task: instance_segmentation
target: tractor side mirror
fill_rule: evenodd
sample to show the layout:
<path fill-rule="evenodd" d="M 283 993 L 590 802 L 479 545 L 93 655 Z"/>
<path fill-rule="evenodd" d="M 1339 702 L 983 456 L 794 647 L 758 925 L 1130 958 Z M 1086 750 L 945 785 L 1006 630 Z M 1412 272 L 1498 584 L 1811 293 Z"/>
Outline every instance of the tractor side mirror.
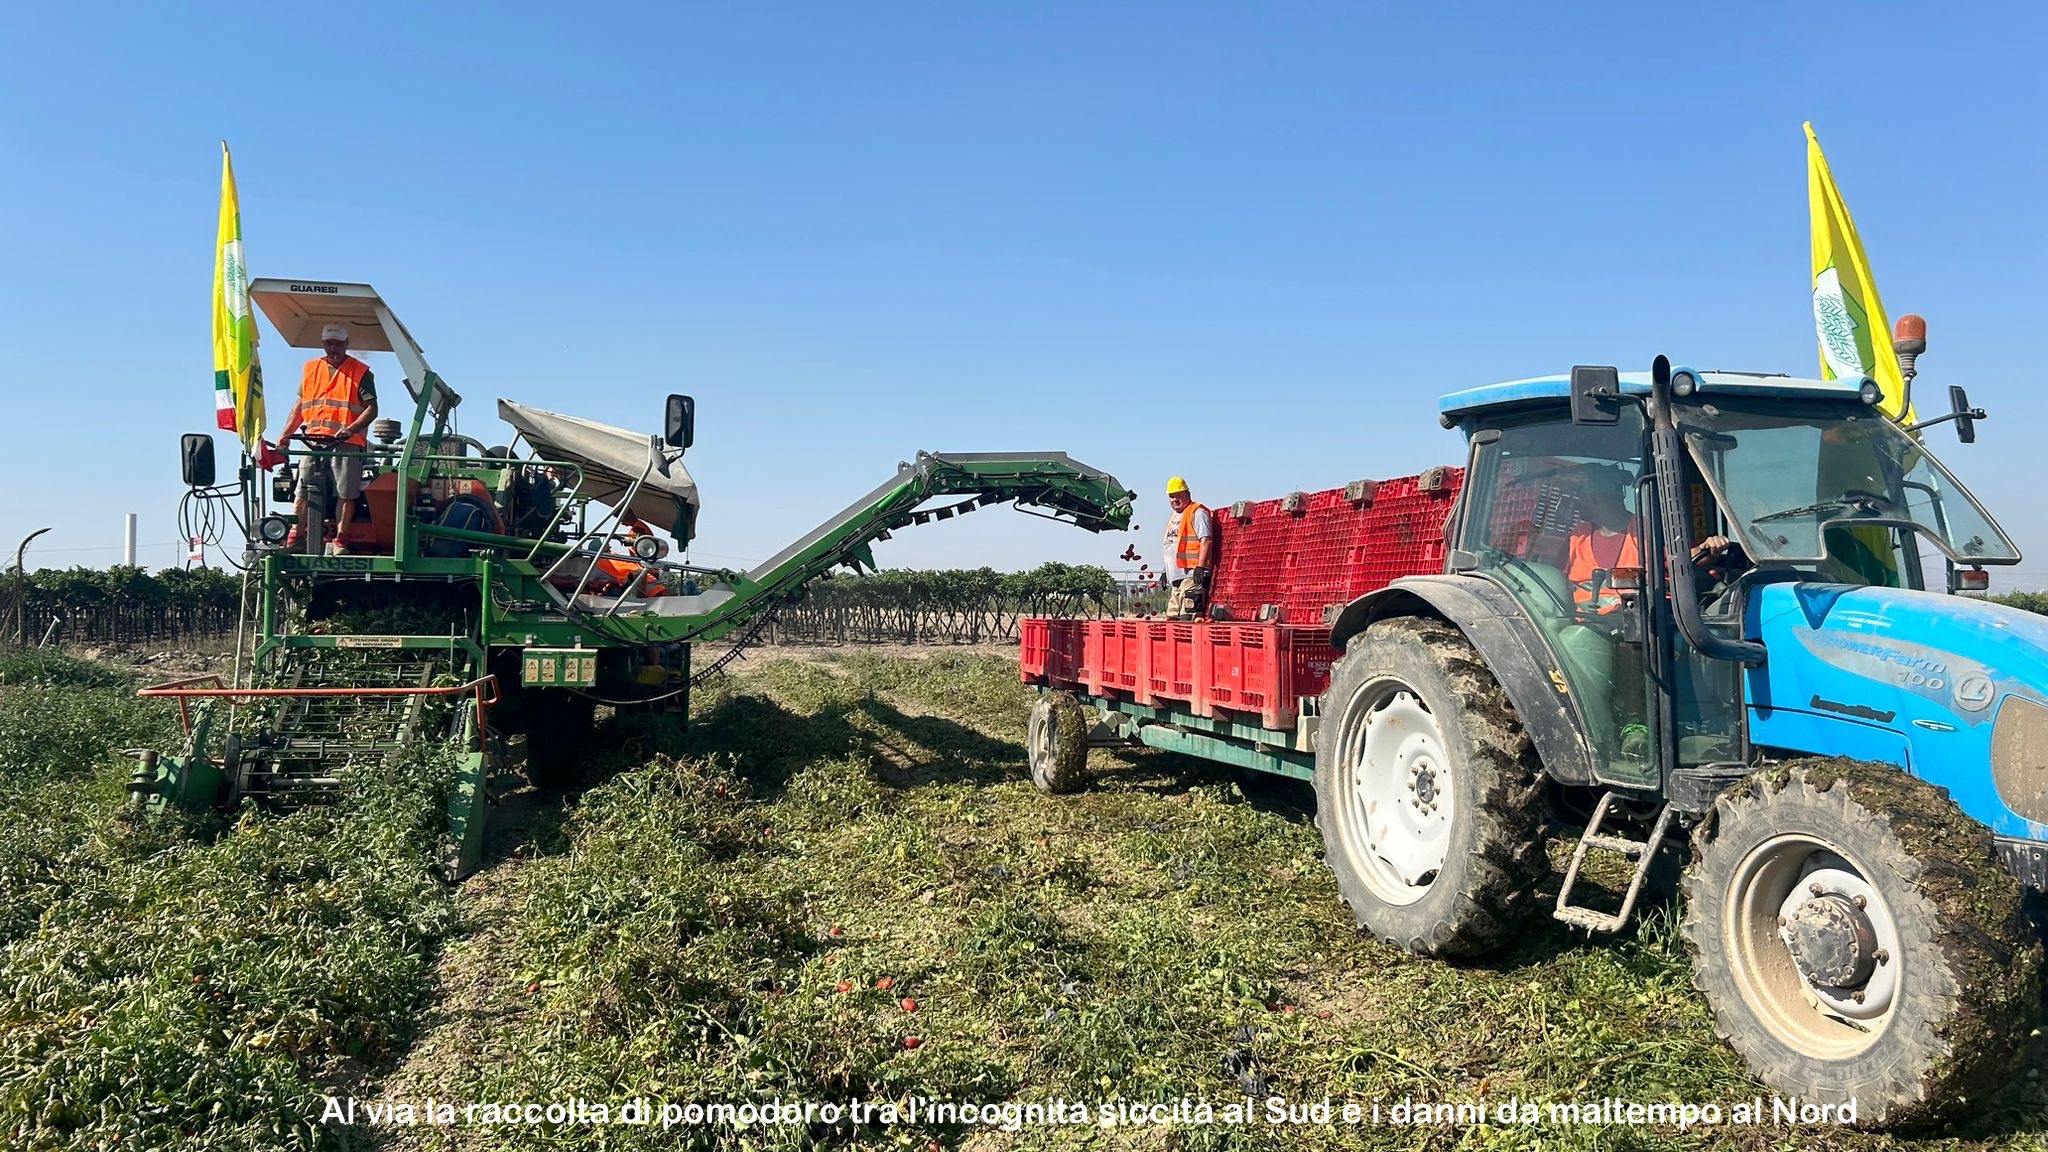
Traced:
<path fill-rule="evenodd" d="M 664 426 L 664 442 L 671 447 L 686 449 L 692 445 L 694 438 L 694 399 L 688 395 L 670 394 L 667 399 Z"/>
<path fill-rule="evenodd" d="M 184 484 L 192 488 L 212 487 L 216 481 L 216 474 L 213 438 L 207 434 L 186 434 L 181 437 L 181 473 Z"/>
<path fill-rule="evenodd" d="M 1966 391 L 1962 386 L 1950 385 L 1949 390 L 1958 438 L 1962 444 L 1972 444 L 1976 440 L 1974 422 L 1982 414 L 1970 408 Z"/>
<path fill-rule="evenodd" d="M 1618 423 L 1620 393 L 1617 369 L 1611 366 L 1582 366 L 1572 368 L 1570 384 L 1570 410 L 1572 423 L 1576 425 L 1610 425 Z"/>

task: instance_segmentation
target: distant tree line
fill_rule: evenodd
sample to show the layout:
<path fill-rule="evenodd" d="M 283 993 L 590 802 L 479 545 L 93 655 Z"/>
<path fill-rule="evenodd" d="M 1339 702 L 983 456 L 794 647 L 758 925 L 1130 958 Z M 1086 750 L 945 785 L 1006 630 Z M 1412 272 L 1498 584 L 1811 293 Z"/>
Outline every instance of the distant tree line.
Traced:
<path fill-rule="evenodd" d="M 242 578 L 216 569 L 170 569 L 151 574 L 136 566 L 116 566 L 105 569 L 79 568 L 0 572 L 0 642 L 30 645 L 90 642 L 141 642 L 188 639 L 232 634 L 238 623 Z"/>
<path fill-rule="evenodd" d="M 1013 642 L 1019 638 L 1018 620 L 1039 616 L 1114 616 L 1130 610 L 1126 595 L 1105 568 L 1051 562 L 1025 572 L 1002 573 L 988 568 L 968 570 L 886 570 L 869 574 L 841 575 L 812 583 L 797 600 L 783 606 L 762 636 L 767 642 L 784 644 L 853 643 L 952 644 Z"/>
<path fill-rule="evenodd" d="M 1030 617 L 1111 617 L 1160 608 L 1158 593 L 1120 583 L 1103 567 L 1052 562 L 1024 572 L 998 572 L 992 569 L 896 570 L 834 576 L 816 581 L 780 610 L 761 636 L 766 642 L 790 644 L 847 643 L 956 644 L 1013 642 L 1018 638 L 1018 621 Z M 241 577 L 216 569 L 145 571 L 139 567 L 117 566 L 108 569 L 74 568 L 0 573 L 0 644 L 175 641 L 233 634 L 240 616 Z M 2048 591 L 2017 591 L 1985 597 L 1989 601 L 2048 616 Z"/>

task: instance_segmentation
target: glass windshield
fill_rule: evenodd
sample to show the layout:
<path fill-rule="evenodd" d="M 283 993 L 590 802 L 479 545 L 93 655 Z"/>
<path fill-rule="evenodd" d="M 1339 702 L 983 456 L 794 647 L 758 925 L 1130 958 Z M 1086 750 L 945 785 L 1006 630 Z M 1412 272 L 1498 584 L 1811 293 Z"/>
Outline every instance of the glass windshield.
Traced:
<path fill-rule="evenodd" d="M 1707 393 L 1676 404 L 1675 415 L 1693 457 L 1738 529 L 1754 562 L 1818 562 L 1853 546 L 1871 530 L 1856 528 L 1858 521 L 1886 522 L 1920 532 L 1952 559 L 1965 564 L 2015 562 L 2020 554 L 1983 508 L 1925 448 L 1879 412 L 1856 401 L 1737 398 Z"/>

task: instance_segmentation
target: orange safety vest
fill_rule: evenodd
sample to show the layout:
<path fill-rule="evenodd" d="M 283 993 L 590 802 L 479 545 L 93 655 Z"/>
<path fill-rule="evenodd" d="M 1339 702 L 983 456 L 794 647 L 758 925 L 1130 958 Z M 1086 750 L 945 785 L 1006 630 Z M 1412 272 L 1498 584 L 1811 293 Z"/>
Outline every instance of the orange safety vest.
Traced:
<path fill-rule="evenodd" d="M 1598 614 L 1606 614 L 1619 610 L 1623 603 L 1620 594 L 1612 587 L 1611 574 L 1617 568 L 1642 568 L 1642 562 L 1636 536 L 1633 530 L 1611 535 L 1604 534 L 1588 525 L 1583 525 L 1570 537 L 1567 579 L 1572 586 L 1575 604 L 1582 610 Z"/>
<path fill-rule="evenodd" d="M 1200 565 L 1201 543 L 1195 531 L 1195 520 L 1198 513 L 1206 510 L 1202 504 L 1191 501 L 1179 515 L 1177 542 L 1175 548 L 1175 562 L 1177 567 L 1184 570 L 1192 569 Z"/>
<path fill-rule="evenodd" d="M 361 381 L 370 369 L 362 361 L 346 356 L 338 368 L 330 365 L 324 357 L 311 360 L 304 366 L 299 402 L 302 430 L 310 436 L 336 438 L 368 409 L 361 393 Z M 366 431 L 358 430 L 347 442 L 358 447 L 367 446 Z"/>

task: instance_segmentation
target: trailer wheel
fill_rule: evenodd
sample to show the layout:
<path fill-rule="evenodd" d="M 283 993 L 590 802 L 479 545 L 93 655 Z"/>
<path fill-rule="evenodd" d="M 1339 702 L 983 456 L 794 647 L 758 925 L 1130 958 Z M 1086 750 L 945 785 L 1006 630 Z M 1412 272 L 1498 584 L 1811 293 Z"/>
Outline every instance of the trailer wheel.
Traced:
<path fill-rule="evenodd" d="M 1074 696 L 1067 692 L 1051 692 L 1041 696 L 1033 706 L 1027 727 L 1027 754 L 1032 782 L 1043 792 L 1050 794 L 1070 793 L 1081 788 L 1086 779 L 1087 735 L 1090 727 L 1086 712 Z"/>
<path fill-rule="evenodd" d="M 2024 914 L 2019 883 L 1998 863 L 1988 829 L 1966 816 L 1942 790 L 1889 765 L 1824 759 L 1799 761 L 1758 773 L 1719 796 L 1713 814 L 1695 830 L 1683 931 L 1695 959 L 1694 980 L 1714 1013 L 1717 1031 L 1765 1083 L 1784 1093 L 1827 1105 L 1855 1101 L 1857 1124 L 1908 1124 L 1935 1119 L 1994 1090 L 2010 1070 L 2039 1015 L 2042 948 Z"/>
<path fill-rule="evenodd" d="M 1316 817 L 1340 891 L 1362 927 L 1381 939 L 1423 956 L 1472 956 L 1507 943 L 1538 906 L 1535 886 L 1549 870 L 1544 841 L 1546 801 L 1539 759 L 1494 677 L 1462 634 L 1440 621 L 1400 617 L 1376 623 L 1352 640 L 1332 672 L 1315 762 Z"/>
<path fill-rule="evenodd" d="M 589 697 L 559 689 L 529 690 L 521 708 L 527 713 L 525 773 L 532 784 L 541 789 L 559 788 L 575 780 L 593 731 L 595 704 Z"/>

